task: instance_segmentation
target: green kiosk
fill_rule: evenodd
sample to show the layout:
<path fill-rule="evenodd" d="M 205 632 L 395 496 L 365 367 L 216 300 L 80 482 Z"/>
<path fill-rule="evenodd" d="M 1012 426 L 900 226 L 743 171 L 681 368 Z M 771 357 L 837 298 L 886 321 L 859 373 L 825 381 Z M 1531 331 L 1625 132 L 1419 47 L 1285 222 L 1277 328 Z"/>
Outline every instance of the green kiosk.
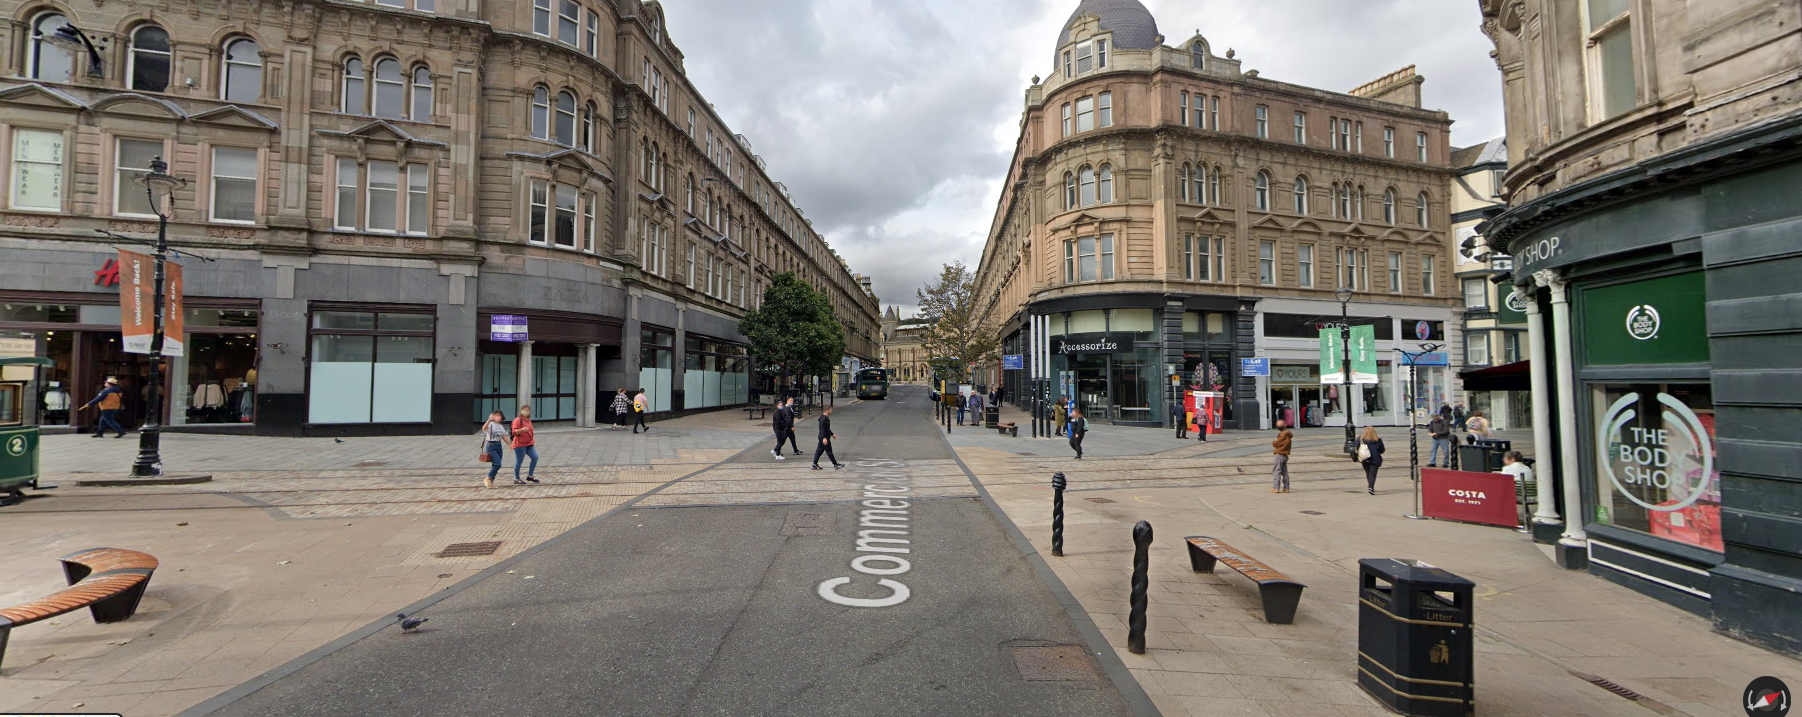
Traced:
<path fill-rule="evenodd" d="M 35 395 L 38 368 L 55 365 L 51 359 L 38 357 L 0 357 L 0 506 L 9 505 L 22 501 L 25 487 L 37 489 L 39 474 L 39 451 L 38 402 L 27 398 Z"/>

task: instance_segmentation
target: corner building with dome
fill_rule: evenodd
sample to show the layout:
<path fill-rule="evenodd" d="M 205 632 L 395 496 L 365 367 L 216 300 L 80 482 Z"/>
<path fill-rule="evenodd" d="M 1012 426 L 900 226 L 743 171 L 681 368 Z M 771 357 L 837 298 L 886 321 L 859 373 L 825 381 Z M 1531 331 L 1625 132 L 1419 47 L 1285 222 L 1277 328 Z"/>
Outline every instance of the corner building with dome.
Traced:
<path fill-rule="evenodd" d="M 1421 108 L 1422 77 L 1407 66 L 1342 94 L 1263 78 L 1232 50 L 1218 48 L 1199 33 L 1172 43 L 1138 0 L 1082 0 L 1060 31 L 1047 73 L 1026 89 L 1018 139 L 977 272 L 978 295 L 1006 353 L 1033 358 L 1028 333 L 1034 317 L 1049 317 L 1051 393 L 1076 399 L 1091 419 L 1136 426 L 1169 426 L 1177 389 L 1225 392 L 1224 428 L 1263 428 L 1280 416 L 1294 425 L 1344 426 L 1348 407 L 1357 426 L 1406 424 L 1408 372 L 1397 349 L 1415 350 L 1422 341 L 1458 345 L 1448 197 L 1454 186 L 1447 113 Z M 1321 380 L 1318 329 L 1340 325 L 1339 288 L 1348 288 L 1350 324 L 1375 326 L 1379 381 L 1348 392 Z M 1454 378 L 1444 366 L 1418 366 L 1416 408 L 1427 411 L 1454 400 Z M 979 368 L 978 382 L 1001 383 L 1010 402 L 1030 401 L 1029 369 L 1003 370 L 999 364 Z M 1242 376 L 1242 359 L 1268 358 L 1268 376 Z"/>

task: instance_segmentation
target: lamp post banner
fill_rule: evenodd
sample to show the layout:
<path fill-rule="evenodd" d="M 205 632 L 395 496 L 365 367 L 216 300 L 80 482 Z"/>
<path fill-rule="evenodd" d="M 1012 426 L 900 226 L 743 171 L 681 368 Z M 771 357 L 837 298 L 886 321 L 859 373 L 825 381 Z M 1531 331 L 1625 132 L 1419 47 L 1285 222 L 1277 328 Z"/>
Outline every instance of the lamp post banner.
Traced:
<path fill-rule="evenodd" d="M 146 354 L 150 353 L 154 327 L 154 296 L 153 283 L 154 257 L 126 250 L 119 250 L 117 264 L 119 275 L 119 299 L 121 307 L 121 329 L 123 350 L 129 353 Z"/>
<path fill-rule="evenodd" d="M 185 333 L 185 312 L 183 296 L 184 284 L 183 268 L 181 264 L 168 262 L 165 267 L 166 285 L 164 303 L 164 335 L 161 356 L 182 356 L 184 348 L 183 340 Z"/>
<path fill-rule="evenodd" d="M 1374 326 L 1368 325 L 1355 325 L 1350 327 L 1351 370 L 1354 384 L 1366 384 L 1373 385 L 1378 383 L 1378 375 Z"/>
<path fill-rule="evenodd" d="M 1343 383 L 1343 377 L 1341 365 L 1343 350 L 1341 342 L 1340 328 L 1335 326 L 1320 329 L 1320 379 L 1322 384 L 1336 384 Z"/>

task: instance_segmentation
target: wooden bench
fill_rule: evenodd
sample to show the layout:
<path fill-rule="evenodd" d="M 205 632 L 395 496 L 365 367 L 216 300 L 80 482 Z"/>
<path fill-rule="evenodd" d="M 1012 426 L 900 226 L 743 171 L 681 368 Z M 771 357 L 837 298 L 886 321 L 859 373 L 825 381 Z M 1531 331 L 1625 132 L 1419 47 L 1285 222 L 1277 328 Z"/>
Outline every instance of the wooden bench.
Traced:
<path fill-rule="evenodd" d="M 756 420 L 766 417 L 770 408 L 769 406 L 751 406 L 743 409 L 747 414 L 747 420 Z"/>
<path fill-rule="evenodd" d="M 1292 624 L 1302 592 L 1306 586 L 1292 579 L 1214 538 L 1203 536 L 1190 536 L 1185 538 L 1194 572 L 1213 573 L 1216 561 L 1223 562 L 1236 571 L 1258 584 L 1266 621 L 1273 624 Z"/>
<path fill-rule="evenodd" d="M 109 623 L 129 619 L 134 613 L 158 563 L 156 557 L 137 551 L 114 548 L 93 548 L 66 555 L 61 560 L 69 587 L 43 598 L 0 610 L 0 660 L 3 660 L 11 629 L 88 607 L 96 623 Z"/>
<path fill-rule="evenodd" d="M 998 433 L 1018 437 L 1018 427 L 1016 423 L 999 423 L 994 426 Z"/>

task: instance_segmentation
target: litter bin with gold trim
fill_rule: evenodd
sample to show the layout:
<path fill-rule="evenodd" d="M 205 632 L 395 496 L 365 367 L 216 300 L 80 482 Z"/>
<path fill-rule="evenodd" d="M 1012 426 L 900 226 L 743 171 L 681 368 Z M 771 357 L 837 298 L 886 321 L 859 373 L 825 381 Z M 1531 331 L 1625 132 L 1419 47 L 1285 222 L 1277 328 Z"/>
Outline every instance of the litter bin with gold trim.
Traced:
<path fill-rule="evenodd" d="M 1473 654 L 1473 582 L 1416 560 L 1360 559 L 1358 684 L 1370 695 L 1402 714 L 1420 717 L 1464 717 L 1474 713 Z"/>

